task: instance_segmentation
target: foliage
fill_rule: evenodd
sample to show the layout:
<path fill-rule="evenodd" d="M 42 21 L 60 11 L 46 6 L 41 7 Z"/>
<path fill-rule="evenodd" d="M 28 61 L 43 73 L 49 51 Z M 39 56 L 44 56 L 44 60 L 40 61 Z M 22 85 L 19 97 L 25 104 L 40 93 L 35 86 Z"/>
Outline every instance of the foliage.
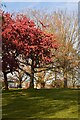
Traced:
<path fill-rule="evenodd" d="M 31 76 L 33 80 L 34 78 L 34 68 L 42 66 L 44 64 L 52 62 L 52 50 L 50 49 L 58 49 L 59 45 L 60 44 L 57 44 L 56 38 L 54 34 L 47 34 L 44 32 L 39 28 L 37 28 L 34 22 L 35 21 L 33 21 L 29 19 L 25 16 L 21 14 L 20 14 L 15 17 L 14 17 L 8 13 L 3 13 L 2 16 L 3 21 L 2 24 L 2 31 L 3 43 L 2 47 L 3 51 L 3 72 L 8 71 L 6 70 L 10 69 L 10 73 L 19 67 L 18 62 L 18 60 L 16 59 L 18 55 L 22 54 L 24 55 L 27 62 L 25 63 L 31 66 L 31 71 L 32 75 Z M 31 60 L 31 64 L 30 65 L 29 60 Z M 6 63 L 5 61 L 6 58 Z"/>
<path fill-rule="evenodd" d="M 3 12 L 2 17 L 2 71 L 5 72 L 11 72 L 11 74 L 13 70 L 14 71 L 18 66 L 15 54 L 15 46 L 13 45 L 11 40 L 12 38 L 11 37 L 13 36 L 10 37 L 11 24 L 15 23 L 13 22 L 15 21 L 11 19 L 11 15 L 7 13 L 5 15 Z"/>

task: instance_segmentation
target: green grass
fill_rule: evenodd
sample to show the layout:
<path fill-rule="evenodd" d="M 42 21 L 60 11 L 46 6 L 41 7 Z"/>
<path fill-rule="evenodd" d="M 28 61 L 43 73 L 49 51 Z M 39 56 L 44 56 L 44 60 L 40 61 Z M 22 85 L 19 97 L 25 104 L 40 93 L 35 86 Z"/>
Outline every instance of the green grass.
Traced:
<path fill-rule="evenodd" d="M 2 106 L 3 110 L 3 115 L 2 113 L 3 118 L 7 118 L 6 120 L 9 118 L 11 119 L 11 118 L 24 120 L 30 118 L 49 118 L 79 118 L 79 108 L 78 110 L 79 104 L 79 95 L 78 95 L 80 90 L 74 89 L 43 89 L 39 90 L 35 89 L 29 89 L 25 90 L 17 90 L 3 91 L 3 102 Z"/>

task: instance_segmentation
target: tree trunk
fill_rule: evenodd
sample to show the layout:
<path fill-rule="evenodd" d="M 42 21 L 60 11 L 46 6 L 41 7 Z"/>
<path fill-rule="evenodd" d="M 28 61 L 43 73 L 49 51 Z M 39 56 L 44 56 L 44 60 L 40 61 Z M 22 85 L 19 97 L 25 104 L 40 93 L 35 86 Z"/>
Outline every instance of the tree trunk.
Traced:
<path fill-rule="evenodd" d="M 67 85 L 67 72 L 64 72 L 64 88 L 65 88 L 69 87 Z"/>
<path fill-rule="evenodd" d="M 41 83 L 41 88 L 44 88 L 45 86 L 45 82 L 43 83 Z"/>
<path fill-rule="evenodd" d="M 53 86 L 57 87 L 57 72 L 55 67 L 55 73 L 54 71 L 55 75 L 54 77 L 55 81 L 55 85 Z"/>
<path fill-rule="evenodd" d="M 22 79 L 20 79 L 19 88 L 22 88 Z"/>
<path fill-rule="evenodd" d="M 57 79 L 57 70 L 55 68 L 55 82 Z"/>
<path fill-rule="evenodd" d="M 33 88 L 34 88 L 34 69 L 32 69 L 31 72 L 31 76 L 30 87 Z"/>
<path fill-rule="evenodd" d="M 30 87 L 33 88 L 34 88 L 34 61 L 32 61 L 31 70 L 31 76 Z"/>
<path fill-rule="evenodd" d="M 75 86 L 74 75 L 73 70 L 72 72 L 72 85 L 73 89 Z"/>
<path fill-rule="evenodd" d="M 75 88 L 75 83 L 73 81 L 73 88 Z"/>
<path fill-rule="evenodd" d="M 8 84 L 7 77 L 7 73 L 6 72 L 2 73 L 4 74 L 4 78 L 5 90 L 8 90 Z"/>

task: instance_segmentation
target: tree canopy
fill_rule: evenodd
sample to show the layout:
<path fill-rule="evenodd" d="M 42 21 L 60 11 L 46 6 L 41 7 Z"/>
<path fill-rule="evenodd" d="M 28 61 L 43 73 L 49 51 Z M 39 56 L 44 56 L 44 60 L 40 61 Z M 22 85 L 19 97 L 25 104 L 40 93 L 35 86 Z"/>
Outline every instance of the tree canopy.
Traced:
<path fill-rule="evenodd" d="M 33 80 L 34 78 L 34 68 L 44 65 L 44 64 L 52 62 L 52 58 L 53 54 L 52 49 L 58 49 L 59 45 L 57 42 L 56 37 L 54 34 L 47 34 L 47 33 L 43 31 L 35 25 L 34 21 L 33 21 L 29 19 L 24 15 L 20 14 L 15 16 L 10 15 L 12 14 L 7 13 L 3 13 L 2 16 L 2 33 L 3 43 L 2 47 L 3 53 L 3 72 L 6 72 L 9 68 L 10 72 L 11 72 L 15 70 L 18 66 L 17 56 L 21 54 L 24 55 L 27 62 L 26 61 L 26 66 L 28 63 L 31 67 L 31 75 Z M 31 63 L 29 63 L 29 60 L 31 60 Z M 32 79 L 32 83 L 33 85 L 33 81 Z"/>

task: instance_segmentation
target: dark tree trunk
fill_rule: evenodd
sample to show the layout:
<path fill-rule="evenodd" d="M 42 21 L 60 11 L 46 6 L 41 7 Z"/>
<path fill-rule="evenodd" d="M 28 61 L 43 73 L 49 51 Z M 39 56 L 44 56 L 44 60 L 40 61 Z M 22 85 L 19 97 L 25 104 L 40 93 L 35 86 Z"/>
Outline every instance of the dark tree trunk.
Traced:
<path fill-rule="evenodd" d="M 75 86 L 74 75 L 73 70 L 72 72 L 72 85 L 73 89 Z"/>
<path fill-rule="evenodd" d="M 57 78 L 57 72 L 55 68 L 55 82 Z"/>
<path fill-rule="evenodd" d="M 22 88 L 22 79 L 21 79 L 19 84 L 19 88 Z"/>
<path fill-rule="evenodd" d="M 41 88 L 44 88 L 45 86 L 45 82 L 43 83 L 41 83 Z"/>
<path fill-rule="evenodd" d="M 32 69 L 31 72 L 31 76 L 30 87 L 34 88 L 34 69 Z"/>
<path fill-rule="evenodd" d="M 67 85 L 67 74 L 68 73 L 64 72 L 64 88 L 65 88 L 69 87 Z"/>
<path fill-rule="evenodd" d="M 8 90 L 8 84 L 7 77 L 7 73 L 6 72 L 2 73 L 4 74 L 4 79 L 5 89 Z"/>
<path fill-rule="evenodd" d="M 75 83 L 73 83 L 73 88 L 75 88 Z"/>
<path fill-rule="evenodd" d="M 30 87 L 33 88 L 34 88 L 34 61 L 32 61 L 31 70 L 31 76 Z"/>
<path fill-rule="evenodd" d="M 67 88 L 67 78 L 64 78 L 64 88 Z"/>

